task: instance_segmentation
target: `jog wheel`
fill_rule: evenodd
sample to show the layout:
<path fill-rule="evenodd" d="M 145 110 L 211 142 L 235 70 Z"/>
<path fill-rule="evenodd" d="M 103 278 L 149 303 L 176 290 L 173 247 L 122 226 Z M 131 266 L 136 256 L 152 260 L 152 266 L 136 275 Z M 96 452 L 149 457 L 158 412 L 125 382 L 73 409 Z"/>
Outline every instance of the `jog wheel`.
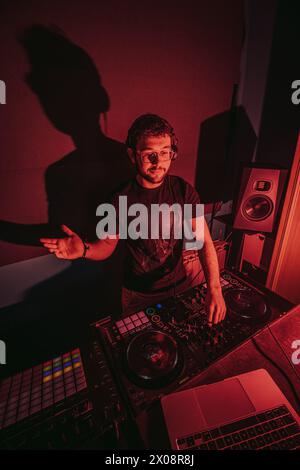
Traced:
<path fill-rule="evenodd" d="M 227 306 L 229 315 L 233 316 L 239 320 L 244 322 L 255 323 L 263 323 L 269 319 L 271 314 L 271 310 L 267 303 L 262 295 L 256 292 L 242 289 L 235 288 L 233 289 L 229 289 L 224 292 L 224 296 L 225 302 Z"/>
<path fill-rule="evenodd" d="M 126 349 L 126 363 L 129 375 L 131 380 L 140 386 L 146 388 L 159 388 L 171 383 L 180 372 L 183 364 L 182 354 L 178 344 L 173 337 L 162 332 L 154 330 L 148 330 L 137 335 L 131 340 Z"/>

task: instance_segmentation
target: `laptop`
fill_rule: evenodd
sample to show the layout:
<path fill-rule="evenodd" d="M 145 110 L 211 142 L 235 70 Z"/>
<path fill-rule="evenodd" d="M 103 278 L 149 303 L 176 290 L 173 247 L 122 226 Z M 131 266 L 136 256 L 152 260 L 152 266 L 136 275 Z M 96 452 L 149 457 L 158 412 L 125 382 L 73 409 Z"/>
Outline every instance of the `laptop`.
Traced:
<path fill-rule="evenodd" d="M 223 450 L 262 449 L 266 450 L 281 449 L 300 449 L 300 418 L 266 370 L 260 369 L 229 378 L 222 381 L 177 392 L 162 397 L 161 404 L 171 446 L 174 450 Z"/>

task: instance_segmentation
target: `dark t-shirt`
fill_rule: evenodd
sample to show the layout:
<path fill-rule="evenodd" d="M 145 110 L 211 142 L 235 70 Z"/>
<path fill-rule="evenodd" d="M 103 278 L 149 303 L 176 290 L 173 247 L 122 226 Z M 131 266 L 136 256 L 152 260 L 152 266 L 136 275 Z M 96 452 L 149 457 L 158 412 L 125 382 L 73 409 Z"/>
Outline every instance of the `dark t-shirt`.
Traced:
<path fill-rule="evenodd" d="M 121 224 L 125 222 L 119 212 L 119 196 L 127 196 L 127 209 L 133 204 L 140 203 L 147 207 L 147 218 L 148 232 L 147 239 L 138 238 L 136 239 L 126 238 L 126 256 L 123 285 L 128 289 L 141 292 L 156 292 L 166 290 L 184 280 L 185 274 L 182 264 L 181 256 L 185 240 L 174 237 L 174 225 L 178 220 L 172 215 L 166 219 L 159 215 L 159 228 L 154 221 L 154 217 L 151 218 L 151 205 L 156 204 L 179 204 L 183 215 L 184 204 L 191 204 L 192 217 L 195 217 L 196 205 L 200 203 L 199 196 L 195 189 L 188 183 L 178 176 L 167 175 L 163 182 L 158 188 L 152 189 L 143 188 L 134 178 L 113 196 L 111 202 L 115 207 L 117 215 L 117 233 L 120 233 Z M 167 219 L 170 229 L 170 236 L 162 237 L 162 229 Z M 160 233 L 157 238 L 151 238 L 151 221 Z M 127 228 L 137 215 L 127 218 L 126 222 Z"/>

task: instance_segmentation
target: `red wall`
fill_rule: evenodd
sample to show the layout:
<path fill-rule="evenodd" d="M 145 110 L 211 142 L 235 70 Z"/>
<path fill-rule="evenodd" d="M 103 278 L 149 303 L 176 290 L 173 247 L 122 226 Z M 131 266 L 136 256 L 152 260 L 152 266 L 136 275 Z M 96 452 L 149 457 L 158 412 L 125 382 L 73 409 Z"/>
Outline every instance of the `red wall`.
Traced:
<path fill-rule="evenodd" d="M 71 151 L 74 146 L 70 138 L 54 128 L 46 116 L 36 96 L 24 81 L 24 77 L 29 68 L 25 52 L 17 38 L 23 29 L 35 23 L 59 26 L 71 41 L 83 48 L 93 60 L 102 78 L 102 83 L 110 96 L 111 106 L 108 115 L 108 136 L 123 142 L 128 128 L 135 116 L 145 112 L 154 112 L 168 118 L 174 126 L 179 140 L 180 154 L 173 171 L 181 175 L 190 182 L 194 183 L 199 128 L 202 121 L 227 109 L 230 104 L 233 83 L 238 81 L 243 22 L 242 0 L 220 1 L 155 2 L 111 0 L 107 2 L 95 1 L 41 0 L 24 2 L 11 0 L 2 2 L 0 13 L 1 80 L 6 81 L 7 93 L 7 105 L 0 105 L 0 192 L 0 219 L 27 224 L 39 223 L 47 220 L 47 204 L 44 183 L 44 173 L 47 167 Z M 43 249 L 4 242 L 0 242 L 0 264 L 6 264 L 46 253 Z"/>

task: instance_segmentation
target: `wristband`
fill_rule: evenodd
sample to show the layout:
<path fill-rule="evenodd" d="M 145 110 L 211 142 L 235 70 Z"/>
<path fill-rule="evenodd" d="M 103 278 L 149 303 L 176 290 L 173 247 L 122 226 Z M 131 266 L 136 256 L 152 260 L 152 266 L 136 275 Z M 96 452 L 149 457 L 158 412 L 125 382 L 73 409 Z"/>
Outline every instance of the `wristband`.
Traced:
<path fill-rule="evenodd" d="M 84 246 L 83 255 L 82 253 L 82 258 L 86 258 L 86 254 L 87 252 L 90 248 L 90 247 L 83 239 L 82 241 Z"/>

